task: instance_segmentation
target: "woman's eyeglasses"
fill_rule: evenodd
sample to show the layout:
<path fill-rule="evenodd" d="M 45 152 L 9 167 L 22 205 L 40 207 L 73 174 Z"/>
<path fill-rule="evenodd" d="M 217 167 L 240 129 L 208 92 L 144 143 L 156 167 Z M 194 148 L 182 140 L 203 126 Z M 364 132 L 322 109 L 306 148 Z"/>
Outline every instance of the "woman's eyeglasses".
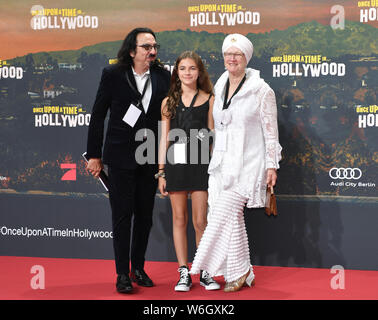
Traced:
<path fill-rule="evenodd" d="M 245 55 L 242 53 L 233 53 L 225 52 L 224 55 L 224 57 L 230 58 L 228 57 L 234 57 L 238 59 L 239 59 Z"/>

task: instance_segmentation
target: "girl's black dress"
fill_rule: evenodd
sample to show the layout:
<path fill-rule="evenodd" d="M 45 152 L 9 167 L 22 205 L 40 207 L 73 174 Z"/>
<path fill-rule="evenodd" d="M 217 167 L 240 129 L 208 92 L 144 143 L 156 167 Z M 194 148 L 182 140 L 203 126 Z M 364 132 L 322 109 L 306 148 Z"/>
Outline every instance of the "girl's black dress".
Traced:
<path fill-rule="evenodd" d="M 174 118 L 170 120 L 170 134 L 173 129 L 181 129 L 185 132 L 185 136 L 175 137 L 174 141 L 170 142 L 168 149 L 165 168 L 166 182 L 166 189 L 168 192 L 175 191 L 196 191 L 208 189 L 208 180 L 209 176 L 207 172 L 210 159 L 210 146 L 212 139 L 208 125 L 208 117 L 210 96 L 208 100 L 201 105 L 193 107 L 191 106 L 187 107 L 182 103 L 181 97 L 176 110 L 176 114 Z M 173 158 L 173 143 L 186 143 L 186 164 L 175 164 Z"/>

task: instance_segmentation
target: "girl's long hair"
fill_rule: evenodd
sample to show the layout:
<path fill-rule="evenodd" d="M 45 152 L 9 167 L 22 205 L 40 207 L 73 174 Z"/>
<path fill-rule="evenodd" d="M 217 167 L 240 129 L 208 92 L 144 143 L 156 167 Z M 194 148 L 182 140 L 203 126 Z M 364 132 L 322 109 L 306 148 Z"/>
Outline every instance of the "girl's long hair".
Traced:
<path fill-rule="evenodd" d="M 192 59 L 195 63 L 199 71 L 199 75 L 197 81 L 197 89 L 200 89 L 209 94 L 213 94 L 213 87 L 208 73 L 199 55 L 192 51 L 185 51 L 178 57 L 175 63 L 171 78 L 170 84 L 170 88 L 168 93 L 168 97 L 165 110 L 164 115 L 170 118 L 174 118 L 176 114 L 176 109 L 182 95 L 181 82 L 178 76 L 178 67 L 181 61 L 188 58 Z"/>

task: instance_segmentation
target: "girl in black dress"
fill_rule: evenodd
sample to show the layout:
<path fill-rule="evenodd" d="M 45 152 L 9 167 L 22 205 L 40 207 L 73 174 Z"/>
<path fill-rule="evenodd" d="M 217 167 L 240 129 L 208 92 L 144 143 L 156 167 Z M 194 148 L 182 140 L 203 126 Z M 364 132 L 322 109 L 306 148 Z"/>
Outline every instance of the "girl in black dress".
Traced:
<path fill-rule="evenodd" d="M 207 224 L 208 176 L 207 170 L 209 165 L 211 132 L 214 128 L 212 113 L 214 98 L 212 94 L 212 85 L 208 74 L 200 57 L 194 52 L 186 51 L 177 59 L 172 73 L 170 89 L 167 97 L 163 100 L 161 109 L 162 117 L 162 134 L 159 147 L 159 172 L 158 176 L 160 193 L 164 196 L 169 195 L 171 203 L 173 216 L 173 235 L 175 248 L 179 266 L 180 279 L 175 287 L 175 291 L 188 291 L 192 283 L 188 268 L 187 238 L 188 209 L 187 204 L 188 194 L 191 194 L 192 206 L 192 218 L 196 236 L 197 247 Z M 204 269 L 200 275 L 200 283 L 208 290 L 220 289 L 219 284 L 212 279 Z"/>

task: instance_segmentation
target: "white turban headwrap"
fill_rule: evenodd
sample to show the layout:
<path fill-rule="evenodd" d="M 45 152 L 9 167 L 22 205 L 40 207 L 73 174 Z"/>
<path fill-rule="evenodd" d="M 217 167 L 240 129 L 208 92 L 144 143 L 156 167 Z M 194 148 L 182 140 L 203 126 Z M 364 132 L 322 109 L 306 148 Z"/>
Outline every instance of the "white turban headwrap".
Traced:
<path fill-rule="evenodd" d="M 222 54 L 224 55 L 225 51 L 226 51 L 231 47 L 235 47 L 239 49 L 244 53 L 247 63 L 247 65 L 252 57 L 253 51 L 253 45 L 251 41 L 246 37 L 240 34 L 229 34 L 224 40 L 222 47 Z"/>

